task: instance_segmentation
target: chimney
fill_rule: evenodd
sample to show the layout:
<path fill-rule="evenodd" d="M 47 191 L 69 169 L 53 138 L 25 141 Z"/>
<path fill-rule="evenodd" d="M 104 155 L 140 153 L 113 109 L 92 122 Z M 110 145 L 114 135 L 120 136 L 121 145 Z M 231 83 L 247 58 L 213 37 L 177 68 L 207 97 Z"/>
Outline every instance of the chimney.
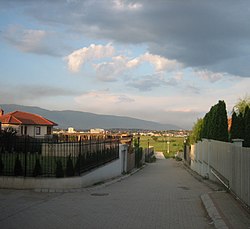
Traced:
<path fill-rule="evenodd" d="M 4 115 L 4 109 L 3 111 L 0 107 L 0 116 Z"/>

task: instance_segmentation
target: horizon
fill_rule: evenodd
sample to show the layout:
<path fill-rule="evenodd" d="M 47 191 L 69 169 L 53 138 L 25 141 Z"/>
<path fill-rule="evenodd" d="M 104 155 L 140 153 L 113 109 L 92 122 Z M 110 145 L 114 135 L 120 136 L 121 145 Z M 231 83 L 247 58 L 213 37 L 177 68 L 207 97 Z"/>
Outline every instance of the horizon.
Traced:
<path fill-rule="evenodd" d="M 8 112 L 6 113 L 4 108 L 3 110 L 5 115 L 6 114 L 7 114 L 11 112 L 18 111 L 26 112 L 30 113 L 27 111 L 26 110 L 27 108 L 32 109 L 39 109 L 44 110 L 50 112 L 77 112 L 94 115 L 103 116 L 107 116 L 114 117 L 131 119 L 141 121 L 149 122 L 162 125 L 171 126 L 176 126 L 177 129 L 172 129 L 175 130 L 188 130 L 190 129 L 185 129 L 181 127 L 174 124 L 168 123 L 161 123 L 149 120 L 136 118 L 128 116 L 113 115 L 101 114 L 90 112 L 85 111 L 69 110 L 52 110 L 46 109 L 42 107 L 36 106 L 29 106 L 17 104 L 0 104 L 0 109 L 2 109 L 2 107 L 7 107 Z M 24 110 L 12 110 L 9 107 L 10 107 L 13 106 L 24 107 Z M 134 129 L 132 128 L 125 128 L 113 127 L 110 129 Z M 153 129 L 147 129 L 145 125 L 144 131 L 145 130 L 155 130 Z M 36 114 L 41 116 L 43 116 L 40 114 Z M 137 129 L 139 128 L 134 127 Z M 11 111 L 9 111 L 10 109 Z M 96 126 L 95 128 L 97 128 Z"/>
<path fill-rule="evenodd" d="M 240 97 L 242 98 L 249 93 L 250 77 L 250 31 L 247 23 L 250 19 L 248 10 L 250 5 L 247 1 L 236 2 L 223 0 L 219 2 L 215 1 L 200 1 L 196 0 L 191 2 L 180 1 L 141 1 L 104 0 L 98 2 L 94 0 L 81 1 L 75 0 L 65 0 L 57 2 L 46 0 L 41 1 L 23 0 L 1 1 L 0 15 L 0 47 L 1 51 L 0 104 L 22 104 L 26 106 L 37 106 L 49 110 L 68 110 L 123 117 L 128 117 L 165 124 L 173 124 L 186 129 L 191 129 L 194 123 L 208 112 L 210 108 L 220 100 L 224 100 L 229 114 Z"/>

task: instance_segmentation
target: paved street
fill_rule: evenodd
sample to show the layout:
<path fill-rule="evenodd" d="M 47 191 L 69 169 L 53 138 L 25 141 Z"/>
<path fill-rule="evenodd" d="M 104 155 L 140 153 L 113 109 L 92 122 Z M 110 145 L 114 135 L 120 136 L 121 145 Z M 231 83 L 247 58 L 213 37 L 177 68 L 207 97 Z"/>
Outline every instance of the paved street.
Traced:
<path fill-rule="evenodd" d="M 89 228 L 93 229 L 98 228 L 117 229 L 158 228 L 189 228 L 194 229 L 209 228 L 213 228 L 201 202 L 200 195 L 210 191 L 208 187 L 191 176 L 186 170 L 182 168 L 183 164 L 170 159 L 168 160 L 157 160 L 157 162 L 148 165 L 143 169 L 131 176 L 121 181 L 105 187 L 101 187 L 89 190 L 77 190 L 73 193 L 37 193 L 32 191 L 0 190 L 0 229 L 13 228 L 37 229 L 44 228 Z"/>

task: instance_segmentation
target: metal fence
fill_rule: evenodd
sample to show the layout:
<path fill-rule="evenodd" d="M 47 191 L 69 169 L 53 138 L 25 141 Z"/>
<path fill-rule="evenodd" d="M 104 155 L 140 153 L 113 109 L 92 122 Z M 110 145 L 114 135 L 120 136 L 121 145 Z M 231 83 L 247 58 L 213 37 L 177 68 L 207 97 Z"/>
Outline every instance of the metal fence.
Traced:
<path fill-rule="evenodd" d="M 62 141 L 58 139 L 42 139 L 26 137 L 8 136 L 10 137 L 0 137 L 0 175 L 8 176 L 43 177 L 51 177 L 78 176 L 85 172 L 100 166 L 113 160 L 119 158 L 119 139 L 92 139 L 85 141 L 81 140 L 77 141 Z"/>
<path fill-rule="evenodd" d="M 232 143 L 229 143 L 212 140 L 203 139 L 203 140 L 191 146 L 190 153 L 189 151 L 190 159 L 190 164 L 192 169 L 201 175 L 210 179 L 218 179 L 234 193 L 244 202 L 250 207 L 250 148 L 248 148 L 237 146 Z"/>

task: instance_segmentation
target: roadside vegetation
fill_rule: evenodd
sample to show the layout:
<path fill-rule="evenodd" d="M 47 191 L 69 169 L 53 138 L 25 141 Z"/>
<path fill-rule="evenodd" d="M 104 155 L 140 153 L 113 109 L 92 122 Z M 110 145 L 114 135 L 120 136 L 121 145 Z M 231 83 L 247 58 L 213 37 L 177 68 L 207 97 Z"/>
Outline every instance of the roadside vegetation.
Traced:
<path fill-rule="evenodd" d="M 183 137 L 176 137 L 158 136 L 160 137 L 152 136 L 141 136 L 140 139 L 140 146 L 145 149 L 146 148 L 148 148 L 148 145 L 154 147 L 154 151 L 161 152 L 163 152 L 165 157 L 168 158 L 174 157 L 175 153 L 179 151 L 183 151 L 183 147 L 184 139 Z M 168 140 L 169 142 L 169 154 L 168 151 Z"/>
<path fill-rule="evenodd" d="M 194 125 L 190 136 L 188 140 L 189 144 L 193 144 L 199 141 L 203 138 L 210 139 L 227 142 L 231 142 L 235 139 L 243 139 L 243 147 L 250 147 L 250 96 L 245 96 L 245 98 L 238 100 L 231 113 L 231 117 L 227 115 L 226 105 L 224 101 L 219 101 L 218 103 L 211 107 L 210 111 L 202 118 L 198 119 Z"/>

